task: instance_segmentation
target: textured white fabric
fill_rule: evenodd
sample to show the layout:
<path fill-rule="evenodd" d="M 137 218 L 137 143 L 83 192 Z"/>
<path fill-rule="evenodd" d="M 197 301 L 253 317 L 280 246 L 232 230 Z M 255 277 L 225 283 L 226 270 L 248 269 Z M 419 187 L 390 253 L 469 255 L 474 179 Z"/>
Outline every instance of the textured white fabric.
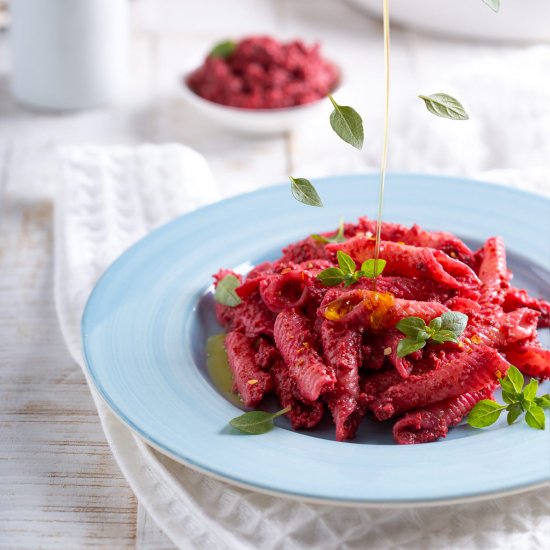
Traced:
<path fill-rule="evenodd" d="M 549 489 L 544 489 L 484 502 L 445 506 L 434 509 L 358 509 L 316 505 L 263 495 L 231 486 L 199 474 L 161 455 L 139 440 L 110 412 L 92 388 L 99 415 L 114 456 L 141 503 L 178 547 L 204 549 L 346 549 L 364 548 L 533 549 L 550 547 Z M 204 159 L 185 147 L 170 145 L 130 148 L 67 148 L 61 153 L 62 182 L 56 214 L 56 263 L 55 288 L 57 309 L 62 330 L 73 357 L 82 365 L 80 345 L 80 317 L 85 300 L 95 281 L 113 258 L 155 226 L 218 197 Z M 535 155 L 530 140 L 509 143 L 501 152 L 504 159 L 491 160 L 493 153 L 486 140 L 488 127 L 498 131 L 498 119 L 523 116 L 521 123 L 527 134 L 548 132 L 550 87 L 541 90 L 537 110 L 526 114 L 523 106 L 510 113 L 518 103 L 496 102 L 498 109 L 508 108 L 508 115 L 492 114 L 490 103 L 480 113 L 480 120 L 469 129 L 459 151 L 443 138 L 432 150 L 426 143 L 426 132 L 431 131 L 432 122 L 415 121 L 415 126 L 403 124 L 402 135 L 392 139 L 394 150 L 407 146 L 407 158 L 398 159 L 398 168 L 438 171 L 445 157 L 454 159 L 456 173 L 482 176 L 485 169 L 490 180 L 550 193 L 550 156 Z M 489 90 L 497 80 L 510 99 L 520 92 L 525 82 L 517 82 L 504 70 L 482 84 Z M 548 50 L 540 49 L 509 62 L 531 64 L 533 72 L 548 69 Z M 456 74 L 462 90 L 467 86 L 480 92 L 479 74 Z M 539 152 L 549 144 L 536 142 Z M 468 149 L 482 153 L 471 156 L 465 153 Z"/>

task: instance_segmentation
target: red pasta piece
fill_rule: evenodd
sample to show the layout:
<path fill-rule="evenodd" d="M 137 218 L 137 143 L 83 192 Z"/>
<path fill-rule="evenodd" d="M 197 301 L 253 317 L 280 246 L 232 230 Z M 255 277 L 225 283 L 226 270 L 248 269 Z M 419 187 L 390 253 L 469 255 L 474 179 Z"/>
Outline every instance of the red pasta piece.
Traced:
<path fill-rule="evenodd" d="M 506 291 L 509 285 L 510 273 L 507 268 L 506 259 L 506 253 L 503 241 L 501 237 L 494 237 L 487 240 L 482 250 L 481 254 L 482 258 L 479 269 L 479 277 L 482 283 L 482 301 L 497 304 L 502 304 Z"/>
<path fill-rule="evenodd" d="M 371 408 L 378 420 L 385 420 L 397 414 L 425 406 L 471 391 L 478 391 L 493 384 L 497 381 L 497 376 L 504 376 L 508 369 L 509 363 L 500 356 L 497 351 L 484 345 L 480 344 L 468 352 L 448 354 L 447 364 L 437 369 L 419 376 L 414 375 L 386 390 L 376 401 Z"/>
<path fill-rule="evenodd" d="M 485 317 L 481 320 L 481 324 L 472 324 L 467 332 L 468 337 L 479 336 L 485 343 L 494 347 L 500 348 L 516 342 L 524 342 L 536 339 L 537 335 L 536 330 L 540 313 L 534 310 L 526 308 L 521 308 L 508 313 L 493 314 L 488 322 Z"/>
<path fill-rule="evenodd" d="M 509 312 L 523 307 L 527 307 L 540 312 L 541 314 L 539 318 L 538 325 L 539 328 L 550 327 L 550 303 L 541 299 L 535 299 L 528 295 L 527 291 L 511 287 L 506 290 L 504 297 L 504 300 L 502 304 L 504 311 Z"/>
<path fill-rule="evenodd" d="M 429 232 L 424 230 L 415 224 L 410 229 L 406 234 L 404 234 L 401 240 L 406 244 L 418 247 L 425 247 L 438 249 L 448 254 L 451 258 L 455 258 L 471 266 L 475 263 L 474 254 L 460 239 L 449 233 L 443 232 Z"/>
<path fill-rule="evenodd" d="M 448 310 L 445 306 L 437 302 L 421 302 L 408 300 L 394 299 L 391 294 L 361 289 L 357 289 L 342 293 L 334 300 L 330 300 L 331 296 L 327 293 L 319 308 L 319 314 L 329 320 L 349 324 L 353 324 L 373 330 L 380 330 L 394 327 L 404 317 L 413 316 L 420 317 L 427 323 Z"/>
<path fill-rule="evenodd" d="M 358 400 L 338 386 L 337 389 L 327 395 L 327 403 L 332 415 L 336 429 L 336 441 L 347 441 L 355 438 L 359 425 L 365 414 L 365 408 L 360 405 Z"/>
<path fill-rule="evenodd" d="M 460 289 L 479 284 L 479 279 L 473 270 L 465 264 L 448 256 L 441 251 L 424 247 L 415 247 L 383 240 L 380 247 L 380 258 L 387 261 L 384 273 L 388 275 L 398 275 L 410 277 L 429 278 L 455 289 Z M 342 250 L 352 257 L 359 264 L 366 260 L 374 258 L 375 250 L 375 241 L 365 236 L 358 235 L 342 243 L 327 244 L 326 249 L 334 253 L 338 250 Z"/>
<path fill-rule="evenodd" d="M 400 444 L 412 444 L 432 442 L 442 437 L 446 437 L 449 428 L 458 424 L 462 419 L 480 400 L 492 398 L 492 388 L 485 388 L 479 391 L 470 392 L 433 404 L 428 407 L 410 412 L 394 424 L 392 432 L 396 442 Z"/>
<path fill-rule="evenodd" d="M 275 391 L 282 408 L 290 407 L 290 411 L 285 415 L 290 419 L 293 429 L 297 430 L 303 428 L 312 428 L 318 424 L 323 417 L 324 409 L 323 405 L 321 401 L 304 401 L 299 397 L 294 378 L 290 375 L 289 368 L 279 355 L 279 358 L 275 361 L 271 370 Z"/>
<path fill-rule="evenodd" d="M 542 348 L 535 344 L 521 346 L 514 346 L 510 348 L 505 348 L 504 353 L 508 360 L 525 374 L 531 376 L 544 380 L 550 378 L 550 351 Z"/>
<path fill-rule="evenodd" d="M 324 355 L 329 365 L 333 368 L 338 382 L 347 392 L 356 397 L 359 392 L 359 379 L 358 370 L 361 363 L 361 335 L 360 331 L 344 328 L 328 321 L 323 321 L 321 329 L 321 335 Z"/>
<path fill-rule="evenodd" d="M 335 376 L 333 371 L 324 363 L 314 347 L 314 339 L 309 320 L 295 308 L 282 311 L 276 318 L 274 330 L 275 343 L 289 369 L 290 374 L 296 382 L 297 388 L 303 399 L 307 401 L 316 401 L 320 395 L 332 390 L 335 384 Z"/>
<path fill-rule="evenodd" d="M 247 298 L 239 305 L 235 307 L 229 307 L 216 302 L 216 315 L 220 323 L 228 330 L 233 330 L 243 332 L 248 336 L 252 338 L 262 335 L 267 335 L 272 336 L 275 319 L 275 314 L 268 309 L 260 296 L 259 292 L 255 292 Z"/>
<path fill-rule="evenodd" d="M 387 241 L 402 242 L 404 236 L 409 232 L 409 228 L 400 224 L 389 222 L 382 222 L 381 229 L 381 240 Z M 377 227 L 377 220 L 372 220 L 366 217 L 360 217 L 358 221 L 358 232 L 364 233 L 368 237 L 373 237 L 376 235 Z"/>
<path fill-rule="evenodd" d="M 336 440 L 343 441 L 354 438 L 359 424 L 364 415 L 364 410 L 358 405 L 357 398 L 359 394 L 359 378 L 358 371 L 361 360 L 361 344 L 362 338 L 360 332 L 344 328 L 328 321 L 324 321 L 321 328 L 321 334 L 324 354 L 329 364 L 333 368 L 336 375 L 336 388 L 327 397 L 327 403 L 332 414 L 336 428 Z"/>
<path fill-rule="evenodd" d="M 283 269 L 280 273 L 271 275 L 262 280 L 259 285 L 260 293 L 264 302 L 270 310 L 277 313 L 285 309 L 293 307 L 303 307 L 311 301 L 318 304 L 322 298 L 324 291 L 321 286 L 316 277 L 320 271 L 332 265 L 325 260 L 315 260 L 310 262 L 306 262 L 293 269 L 289 268 Z"/>
<path fill-rule="evenodd" d="M 226 335 L 225 342 L 225 346 L 230 367 L 233 374 L 235 390 L 239 393 L 245 405 L 249 407 L 254 407 L 258 405 L 266 393 L 270 391 L 273 386 L 270 374 L 259 368 L 255 360 L 256 349 L 254 349 L 253 340 L 243 334 L 236 332 L 230 332 Z"/>
<path fill-rule="evenodd" d="M 411 356 L 403 357 L 398 357 L 397 352 L 399 341 L 405 337 L 402 333 L 397 330 L 392 329 L 385 332 L 382 339 L 383 349 L 388 351 L 387 356 L 389 361 L 390 361 L 402 378 L 407 378 L 411 372 L 414 364 L 411 361 Z"/>

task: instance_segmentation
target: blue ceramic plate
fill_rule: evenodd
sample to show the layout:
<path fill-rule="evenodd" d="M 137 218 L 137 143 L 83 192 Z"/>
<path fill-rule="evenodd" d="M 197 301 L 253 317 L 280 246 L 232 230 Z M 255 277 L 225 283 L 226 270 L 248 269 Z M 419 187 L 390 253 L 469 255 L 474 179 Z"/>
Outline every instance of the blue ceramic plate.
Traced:
<path fill-rule="evenodd" d="M 102 396 L 117 415 L 147 442 L 182 463 L 232 483 L 261 491 L 325 502 L 380 505 L 427 504 L 477 498 L 523 490 L 543 484 L 549 476 L 549 432 L 530 429 L 522 422 L 506 428 L 504 420 L 486 430 L 475 430 L 463 424 L 454 429 L 445 440 L 417 446 L 398 446 L 392 443 L 389 424 L 364 423 L 354 443 L 334 442 L 330 423 L 310 433 L 295 433 L 282 418 L 278 428 L 262 436 L 241 435 L 228 427 L 227 422 L 241 411 L 216 391 L 205 370 L 205 338 L 220 331 L 213 315 L 211 276 L 220 266 L 244 268 L 279 255 L 280 248 L 309 234 L 334 228 L 342 215 L 349 221 L 365 214 L 375 217 L 378 176 L 353 175 L 327 178 L 315 182 L 326 208 L 311 208 L 292 200 L 288 185 L 277 186 L 225 200 L 182 217 L 147 236 L 119 258 L 102 277 L 90 298 L 83 318 L 83 344 L 89 372 Z M 516 285 L 548 298 L 550 263 L 550 201 L 538 196 L 504 187 L 463 179 L 405 174 L 388 176 L 385 212 L 386 220 L 453 232 L 475 245 L 498 233 L 505 238 Z"/>

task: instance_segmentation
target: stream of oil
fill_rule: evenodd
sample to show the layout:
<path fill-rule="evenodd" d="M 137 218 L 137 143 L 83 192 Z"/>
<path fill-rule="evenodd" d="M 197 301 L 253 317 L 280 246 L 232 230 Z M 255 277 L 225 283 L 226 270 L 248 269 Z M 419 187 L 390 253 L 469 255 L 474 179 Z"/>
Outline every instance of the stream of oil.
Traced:
<path fill-rule="evenodd" d="M 376 230 L 375 252 L 374 256 L 375 260 L 375 266 L 378 259 L 379 260 L 381 236 L 384 196 L 386 174 L 387 160 L 389 125 L 389 107 L 390 85 L 390 31 L 389 8 L 389 0 L 383 0 L 383 25 L 384 47 L 385 90 L 385 101 L 384 120 L 383 143 L 380 170 L 380 177 L 378 199 L 378 206 Z M 374 289 L 376 289 L 376 277 L 374 280 Z"/>

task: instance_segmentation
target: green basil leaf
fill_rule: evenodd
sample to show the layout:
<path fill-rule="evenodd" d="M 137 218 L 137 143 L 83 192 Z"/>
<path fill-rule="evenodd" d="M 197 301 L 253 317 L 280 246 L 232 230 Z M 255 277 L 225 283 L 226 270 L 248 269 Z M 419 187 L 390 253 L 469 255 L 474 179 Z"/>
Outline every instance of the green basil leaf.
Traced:
<path fill-rule="evenodd" d="M 294 178 L 289 176 L 291 183 L 291 191 L 294 198 L 300 202 L 307 205 L 319 207 L 323 207 L 322 201 L 315 188 L 311 182 L 305 178 Z"/>
<path fill-rule="evenodd" d="M 545 414 L 542 408 L 538 406 L 534 405 L 527 411 L 525 415 L 525 419 L 528 425 L 533 428 L 543 430 L 545 429 Z"/>
<path fill-rule="evenodd" d="M 518 399 L 518 395 L 515 391 L 511 391 L 504 389 L 502 389 L 502 397 L 504 402 L 508 404 L 513 404 L 517 403 Z"/>
<path fill-rule="evenodd" d="M 344 287 L 348 287 L 355 283 L 356 281 L 355 277 L 353 274 L 349 274 L 349 273 L 344 276 Z"/>
<path fill-rule="evenodd" d="M 235 307 L 241 304 L 241 300 L 234 290 L 242 284 L 240 282 L 236 276 L 230 274 L 221 279 L 217 285 L 215 290 L 214 297 L 215 301 L 223 305 L 231 307 Z"/>
<path fill-rule="evenodd" d="M 524 382 L 524 378 L 521 372 L 514 366 L 510 365 L 506 375 L 502 381 L 501 379 L 501 387 L 504 379 L 510 382 L 514 390 L 519 393 L 522 391 L 523 386 Z"/>
<path fill-rule="evenodd" d="M 228 40 L 221 42 L 214 46 L 208 55 L 211 57 L 228 58 L 235 50 L 237 45 L 235 41 L 231 40 Z"/>
<path fill-rule="evenodd" d="M 452 331 L 457 337 L 461 335 L 465 329 L 467 325 L 468 321 L 468 316 L 461 312 L 449 311 L 451 312 L 446 312 L 441 315 L 441 325 L 440 329 Z"/>
<path fill-rule="evenodd" d="M 441 317 L 437 317 L 437 318 L 432 319 L 429 324 L 428 327 L 435 332 L 436 332 L 442 328 L 442 321 Z"/>
<path fill-rule="evenodd" d="M 487 400 L 482 400 L 477 403 L 470 412 L 467 419 L 467 423 L 471 426 L 477 428 L 483 428 L 488 426 L 497 421 L 501 413 L 505 408 L 504 406 L 500 405 L 494 401 L 486 399 Z"/>
<path fill-rule="evenodd" d="M 503 392 L 507 392 L 514 395 L 514 399 L 517 401 L 519 394 L 516 390 L 516 389 L 512 383 L 508 378 L 505 377 L 500 379 L 500 388 L 501 386 Z"/>
<path fill-rule="evenodd" d="M 317 279 L 319 279 L 324 286 L 335 286 L 341 283 L 344 279 L 344 274 L 341 269 L 334 267 L 328 268 L 322 271 L 317 275 Z"/>
<path fill-rule="evenodd" d="M 538 381 L 534 379 L 531 379 L 527 385 L 525 387 L 522 392 L 525 399 L 529 401 L 533 401 L 536 396 L 536 395 L 538 388 Z"/>
<path fill-rule="evenodd" d="M 544 409 L 546 408 L 550 408 L 550 394 L 545 394 L 545 395 L 538 397 L 536 397 L 534 401 L 536 405 L 537 405 Z"/>
<path fill-rule="evenodd" d="M 521 415 L 522 411 L 522 409 L 520 405 L 516 403 L 515 403 L 508 407 L 507 423 L 510 425 Z"/>
<path fill-rule="evenodd" d="M 337 260 L 340 267 L 345 274 L 349 274 L 353 275 L 356 269 L 356 265 L 354 261 L 351 257 L 341 250 L 337 250 Z"/>
<path fill-rule="evenodd" d="M 380 275 L 383 271 L 386 265 L 386 260 L 382 259 L 374 260 L 376 259 L 368 259 L 362 263 L 361 268 L 362 276 L 367 278 L 372 279 Z"/>
<path fill-rule="evenodd" d="M 493 11 L 498 12 L 500 8 L 500 0 L 483 0 L 484 3 L 490 7 Z"/>
<path fill-rule="evenodd" d="M 344 222 L 341 218 L 337 233 L 332 237 L 327 237 L 317 234 L 312 234 L 311 237 L 316 241 L 324 244 L 333 243 L 341 243 L 346 241 L 344 234 Z"/>
<path fill-rule="evenodd" d="M 418 340 L 415 338 L 407 337 L 400 340 L 397 346 L 397 356 L 401 358 L 420 349 L 421 349 L 425 346 L 426 342 L 425 340 Z"/>
<path fill-rule="evenodd" d="M 417 96 L 424 101 L 428 111 L 437 116 L 454 120 L 467 120 L 469 117 L 461 103 L 459 101 L 445 93 L 438 93 L 427 96 L 423 95 Z"/>
<path fill-rule="evenodd" d="M 333 105 L 334 109 L 330 116 L 330 123 L 332 128 L 339 137 L 344 141 L 350 144 L 357 149 L 361 149 L 363 145 L 364 137 L 362 118 L 352 107 L 339 105 L 330 94 L 329 98 Z"/>
<path fill-rule="evenodd" d="M 251 411 L 230 420 L 229 424 L 233 427 L 248 434 L 258 435 L 268 432 L 274 427 L 273 420 L 277 417 L 287 413 L 291 409 L 288 407 L 272 414 L 262 411 Z"/>
<path fill-rule="evenodd" d="M 418 317 L 411 316 L 402 319 L 397 323 L 396 328 L 400 331 L 407 336 L 416 338 L 420 331 L 425 331 L 426 327 L 425 321 Z M 426 333 L 426 338 L 428 335 Z"/>
<path fill-rule="evenodd" d="M 451 342 L 458 343 L 459 340 L 453 331 L 441 329 L 431 336 L 431 339 L 439 343 L 447 342 Z"/>

